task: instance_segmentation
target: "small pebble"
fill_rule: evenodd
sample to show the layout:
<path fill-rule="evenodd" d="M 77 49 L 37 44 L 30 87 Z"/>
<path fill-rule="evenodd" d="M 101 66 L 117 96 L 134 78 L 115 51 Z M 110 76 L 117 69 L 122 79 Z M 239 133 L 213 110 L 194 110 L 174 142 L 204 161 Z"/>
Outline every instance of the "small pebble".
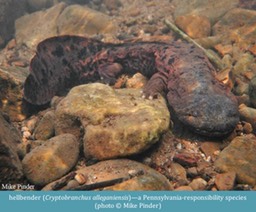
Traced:
<path fill-rule="evenodd" d="M 245 122 L 243 127 L 243 131 L 245 134 L 249 134 L 252 133 L 253 129 L 252 125 L 250 123 L 246 122 Z"/>
<path fill-rule="evenodd" d="M 83 175 L 84 174 L 79 173 L 77 174 L 76 174 L 74 178 L 75 178 L 75 179 L 79 184 L 83 184 L 87 182 L 88 178 Z"/>
<path fill-rule="evenodd" d="M 64 188 L 65 190 L 69 190 L 75 188 L 79 186 L 79 183 L 75 180 L 70 180 Z"/>
<path fill-rule="evenodd" d="M 214 187 L 210 190 L 213 191 L 218 191 L 216 187 Z"/>
<path fill-rule="evenodd" d="M 145 157 L 147 158 L 143 159 L 143 163 L 147 165 L 150 165 L 148 164 L 152 163 L 152 159 L 149 157 Z"/>
<path fill-rule="evenodd" d="M 220 154 L 220 150 L 216 150 L 215 152 L 214 150 L 214 155 L 217 156 Z"/>
<path fill-rule="evenodd" d="M 206 159 L 207 162 L 210 162 L 211 160 L 211 156 L 208 156 Z"/>
<path fill-rule="evenodd" d="M 24 125 L 21 129 L 21 132 L 29 131 L 29 128 L 25 126 Z"/>
<path fill-rule="evenodd" d="M 137 171 L 133 169 L 134 170 L 129 170 L 128 173 L 130 176 L 135 176 L 137 173 Z"/>
<path fill-rule="evenodd" d="M 198 179 L 194 179 L 189 185 L 194 191 L 201 190 L 205 190 L 205 189 L 207 185 L 207 183 L 204 179 L 200 178 L 196 178 Z"/>
<path fill-rule="evenodd" d="M 180 143 L 178 143 L 176 147 L 179 151 L 180 150 L 182 149 L 182 144 Z"/>
<path fill-rule="evenodd" d="M 193 177 L 198 176 L 198 172 L 196 167 L 193 167 L 189 168 L 185 171 L 187 171 L 187 175 L 190 177 Z"/>
<path fill-rule="evenodd" d="M 28 131 L 24 131 L 23 134 L 23 138 L 27 138 L 27 139 L 31 137 L 31 133 Z"/>
<path fill-rule="evenodd" d="M 23 131 L 28 131 L 33 132 L 37 123 L 38 123 L 39 118 L 37 116 L 33 116 L 35 117 L 31 117 L 28 121 L 27 119 L 24 123 L 23 121 L 24 129 L 28 129 L 29 130 L 25 130 Z"/>

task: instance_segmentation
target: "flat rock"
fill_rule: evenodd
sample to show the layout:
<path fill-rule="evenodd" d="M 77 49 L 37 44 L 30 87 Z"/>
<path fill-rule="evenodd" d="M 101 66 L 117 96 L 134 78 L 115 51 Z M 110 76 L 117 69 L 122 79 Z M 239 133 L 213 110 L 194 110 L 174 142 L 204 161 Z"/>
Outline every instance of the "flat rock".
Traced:
<path fill-rule="evenodd" d="M 54 136 L 55 130 L 54 128 L 55 114 L 53 111 L 48 111 L 39 122 L 37 127 L 36 127 L 34 132 L 34 136 L 36 140 L 46 140 Z"/>
<path fill-rule="evenodd" d="M 137 162 L 131 160 L 125 159 L 119 159 L 115 160 L 109 160 L 100 162 L 90 166 L 80 169 L 76 171 L 76 175 L 83 176 L 86 180 L 79 186 L 84 185 L 82 186 L 89 185 L 109 181 L 122 178 L 127 179 L 120 183 L 117 182 L 115 185 L 106 185 L 102 187 L 99 186 L 98 189 L 109 190 L 152 190 L 171 190 L 173 189 L 166 177 L 165 177 L 153 169 L 147 166 Z M 73 181 L 72 183 L 67 183 L 68 185 L 58 189 L 60 190 L 72 190 L 77 189 L 79 185 Z M 51 190 L 61 181 L 68 176 L 64 176 L 64 177 L 54 182 L 49 184 L 42 189 L 44 190 Z"/>
<path fill-rule="evenodd" d="M 68 134 L 61 134 L 63 135 L 56 136 L 45 142 L 40 146 L 34 149 L 25 156 L 22 162 L 25 174 L 28 180 L 36 185 L 45 185 L 61 177 L 67 173 L 70 169 L 74 167 L 78 159 L 79 151 L 79 143 L 74 135 Z"/>
<path fill-rule="evenodd" d="M 100 33 L 113 33 L 116 31 L 117 27 L 114 23 L 114 21 L 110 19 L 110 17 L 105 14 L 102 13 L 84 6 L 78 5 L 72 5 L 65 8 L 65 9 L 60 15 L 58 18 L 58 25 L 57 23 L 58 30 L 60 35 L 71 34 L 77 34 L 94 35 Z"/>
<path fill-rule="evenodd" d="M 175 20 L 175 24 L 185 32 L 192 38 L 199 38 L 206 37 L 210 36 L 211 30 L 211 24 L 209 20 L 206 16 L 194 15 L 186 15 L 182 16 L 178 16 Z"/>
<path fill-rule="evenodd" d="M 250 134 L 251 135 L 240 136 L 235 138 L 228 147 L 225 148 L 220 154 L 218 158 L 215 162 L 215 167 L 222 172 L 235 172 L 237 176 L 237 182 L 239 183 L 243 183 L 247 184 L 254 185 L 256 184 L 256 166 L 255 168 L 256 160 L 256 139 L 254 135 Z"/>
<path fill-rule="evenodd" d="M 216 175 L 215 184 L 219 191 L 220 190 L 233 190 L 235 183 L 236 177 L 236 173 L 234 172 L 228 172 L 226 173 L 218 174 Z"/>
<path fill-rule="evenodd" d="M 169 112 L 164 98 L 160 97 L 154 100 L 150 100 L 141 98 L 140 90 L 136 89 L 119 89 L 115 90 L 106 85 L 98 83 L 76 86 L 68 94 L 58 105 L 56 111 L 56 119 L 55 126 L 56 134 L 66 133 L 70 133 L 75 135 L 79 138 L 84 135 L 81 132 L 81 125 L 85 132 L 83 140 L 84 144 L 84 155 L 89 158 L 106 159 L 126 156 L 139 153 L 147 149 L 159 140 L 160 135 L 168 130 L 170 119 Z"/>
<path fill-rule="evenodd" d="M 16 28 L 15 35 L 17 45 L 21 45 L 23 44 L 27 46 L 32 49 L 35 49 L 38 43 L 43 40 L 49 37 L 57 36 L 58 35 L 57 30 L 57 24 L 58 18 L 60 14 L 64 9 L 67 5 L 64 3 L 60 3 L 56 5 L 55 6 L 43 11 L 34 12 L 34 13 L 23 16 L 16 20 L 15 25 L 15 30 Z"/>
<path fill-rule="evenodd" d="M 220 151 L 221 144 L 217 142 L 203 142 L 200 147 L 201 151 L 205 154 L 206 157 L 210 157 L 209 156 L 213 159 L 216 157 L 216 153 Z"/>
<path fill-rule="evenodd" d="M 72 5 L 68 6 L 66 3 L 61 2 L 48 9 L 40 11 L 25 15 L 16 20 L 15 25 L 16 31 L 15 35 L 18 46 L 24 44 L 30 48 L 35 49 L 38 43 L 47 38 L 59 35 L 73 34 L 82 35 L 95 35 L 99 33 L 114 33 L 117 28 L 113 21 L 111 21 L 110 17 L 100 12 L 91 9 L 85 6 L 77 5 Z"/>
<path fill-rule="evenodd" d="M 176 17 L 182 15 L 188 14 L 193 15 L 191 14 L 202 15 L 208 17 L 212 24 L 213 23 L 214 23 L 229 10 L 236 7 L 238 5 L 239 1 L 240 0 L 224 0 L 226 1 L 220 0 L 207 0 L 209 1 L 201 0 L 192 0 L 194 1 L 188 0 L 175 0 L 171 2 L 176 6 L 174 13 L 175 18 Z"/>
<path fill-rule="evenodd" d="M 23 176 L 23 171 L 21 162 L 19 159 L 17 152 L 17 146 L 18 144 L 21 140 L 21 136 L 18 132 L 16 128 L 15 128 L 9 123 L 5 120 L 1 112 L 0 113 L 0 186 L 1 184 L 12 183 L 16 183 L 20 182 Z"/>

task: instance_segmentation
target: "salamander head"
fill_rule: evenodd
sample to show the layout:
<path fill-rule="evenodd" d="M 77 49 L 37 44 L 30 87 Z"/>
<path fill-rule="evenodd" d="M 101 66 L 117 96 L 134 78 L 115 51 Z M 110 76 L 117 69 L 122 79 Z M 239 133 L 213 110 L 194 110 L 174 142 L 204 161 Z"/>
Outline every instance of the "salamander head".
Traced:
<path fill-rule="evenodd" d="M 179 120 L 183 123 L 188 126 L 194 131 L 199 134 L 209 136 L 217 137 L 226 135 L 232 131 L 235 127 L 239 120 L 238 105 L 236 100 L 233 95 L 221 95 L 216 93 L 212 93 L 211 95 L 206 96 L 202 96 L 198 95 L 193 99 L 187 102 L 183 100 L 182 108 L 173 107 L 175 111 Z"/>

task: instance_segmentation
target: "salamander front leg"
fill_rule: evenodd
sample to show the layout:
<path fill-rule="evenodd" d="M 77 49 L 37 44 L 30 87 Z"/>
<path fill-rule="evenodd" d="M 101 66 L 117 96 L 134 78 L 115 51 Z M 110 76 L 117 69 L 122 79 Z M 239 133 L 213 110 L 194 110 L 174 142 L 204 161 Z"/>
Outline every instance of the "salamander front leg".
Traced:
<path fill-rule="evenodd" d="M 101 79 L 105 84 L 114 85 L 116 81 L 118 76 L 121 74 L 123 67 L 118 63 L 113 63 L 111 64 L 105 64 L 99 65 L 99 67 L 97 69 Z"/>
<path fill-rule="evenodd" d="M 156 98 L 159 94 L 163 94 L 166 93 L 167 87 L 167 76 L 164 74 L 166 73 L 158 72 L 151 77 L 146 85 L 143 90 L 143 94 L 142 97 L 145 98 L 151 99 Z"/>

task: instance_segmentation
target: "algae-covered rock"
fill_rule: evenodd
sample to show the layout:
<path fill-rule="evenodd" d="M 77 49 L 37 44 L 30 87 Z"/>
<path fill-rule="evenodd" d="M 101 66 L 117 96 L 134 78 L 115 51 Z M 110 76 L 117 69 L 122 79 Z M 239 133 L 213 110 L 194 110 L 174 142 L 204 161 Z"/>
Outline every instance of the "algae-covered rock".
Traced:
<path fill-rule="evenodd" d="M 150 100 L 141 98 L 140 90 L 136 89 L 123 89 L 115 90 L 108 86 L 100 83 L 75 86 L 64 99 L 58 104 L 56 111 L 56 122 L 55 126 L 56 134 L 67 133 L 71 133 L 79 137 L 84 136 L 83 140 L 84 144 L 84 150 L 85 156 L 100 159 L 104 159 L 130 155 L 142 152 L 159 140 L 160 135 L 168 129 L 170 120 L 169 112 L 164 99 L 160 96 L 158 99 Z M 84 129 L 85 133 L 81 130 L 80 125 Z"/>

